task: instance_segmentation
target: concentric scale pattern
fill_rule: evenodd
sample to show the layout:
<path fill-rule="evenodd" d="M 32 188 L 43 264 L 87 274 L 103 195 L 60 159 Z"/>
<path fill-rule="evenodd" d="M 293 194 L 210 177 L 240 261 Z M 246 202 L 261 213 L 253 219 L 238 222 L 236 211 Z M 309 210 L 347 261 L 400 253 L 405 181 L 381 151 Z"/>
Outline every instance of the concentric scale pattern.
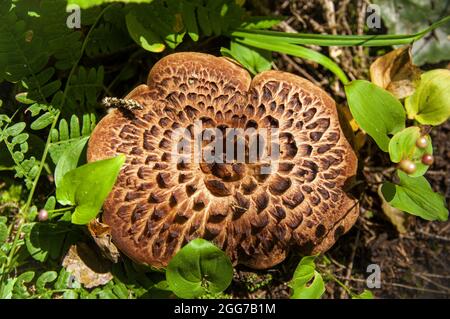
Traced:
<path fill-rule="evenodd" d="M 255 268 L 268 268 L 282 261 L 291 249 L 309 254 L 325 251 L 354 224 L 358 214 L 357 203 L 342 190 L 346 181 L 355 174 L 357 160 L 340 127 L 334 101 L 323 91 L 306 80 L 288 73 L 273 71 L 264 72 L 252 79 L 245 70 L 230 60 L 199 53 L 177 53 L 165 57 L 154 66 L 149 75 L 148 83 L 133 90 L 127 97 L 143 105 L 145 109 L 132 112 L 115 109 L 98 124 L 89 142 L 88 161 L 94 161 L 124 153 L 127 158 L 115 186 L 104 206 L 103 221 L 111 226 L 113 241 L 120 249 L 134 260 L 157 267 L 166 266 L 171 257 L 190 240 L 200 237 L 210 240 L 227 252 L 233 261 Z M 226 163 L 212 162 L 173 161 L 177 128 L 187 128 L 192 133 L 195 121 L 201 121 L 203 128 L 219 128 L 224 131 L 228 128 L 279 130 L 278 155 L 272 162 L 274 169 L 269 175 L 262 170 L 266 162 L 248 160 L 248 142 L 244 161 L 238 161 L 236 157 L 226 159 Z"/>

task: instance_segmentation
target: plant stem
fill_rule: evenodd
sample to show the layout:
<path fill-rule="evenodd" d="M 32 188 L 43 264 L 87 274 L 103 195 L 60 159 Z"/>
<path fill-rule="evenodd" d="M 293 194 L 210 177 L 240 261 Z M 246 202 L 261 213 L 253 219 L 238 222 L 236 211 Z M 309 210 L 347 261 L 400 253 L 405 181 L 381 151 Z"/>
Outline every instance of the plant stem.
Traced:
<path fill-rule="evenodd" d="M 61 109 L 64 107 L 70 85 L 71 80 L 78 65 L 83 55 L 87 44 L 92 32 L 95 28 L 104 14 L 111 6 L 111 5 L 102 10 L 102 12 L 98 15 L 96 20 L 90 29 L 83 42 L 81 50 L 79 57 L 77 61 L 73 66 L 69 74 L 65 87 L 60 105 Z M 51 134 L 49 134 L 46 143 L 43 155 L 41 159 L 40 165 L 37 176 L 33 182 L 33 185 L 28 197 L 24 210 L 26 215 L 28 213 L 38 180 L 39 180 L 48 152 L 51 141 Z M 60 112 L 62 111 L 58 110 L 55 115 L 50 131 L 51 132 L 55 127 L 59 118 Z"/>
<path fill-rule="evenodd" d="M 328 277 L 334 281 L 344 289 L 350 297 L 353 297 L 354 295 L 348 287 L 342 282 L 334 276 L 331 272 L 327 271 L 325 273 Z"/>

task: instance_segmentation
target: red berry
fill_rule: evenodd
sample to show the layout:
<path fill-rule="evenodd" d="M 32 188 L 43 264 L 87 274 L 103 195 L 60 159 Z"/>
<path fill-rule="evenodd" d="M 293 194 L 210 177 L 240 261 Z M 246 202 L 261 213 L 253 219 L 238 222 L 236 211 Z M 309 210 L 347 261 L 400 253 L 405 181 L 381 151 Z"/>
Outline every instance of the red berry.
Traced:
<path fill-rule="evenodd" d="M 422 163 L 429 166 L 433 164 L 434 160 L 434 157 L 430 154 L 424 154 L 421 159 Z"/>
<path fill-rule="evenodd" d="M 416 164 L 414 163 L 410 160 L 404 159 L 399 164 L 399 168 L 403 171 L 408 174 L 411 174 L 415 172 L 416 170 Z"/>
<path fill-rule="evenodd" d="M 416 141 L 416 146 L 419 148 L 423 149 L 427 147 L 428 145 L 428 141 L 426 137 L 424 136 L 419 137 Z"/>
<path fill-rule="evenodd" d="M 48 215 L 49 217 L 47 210 L 43 209 L 42 208 L 39 212 L 38 216 L 38 220 L 42 222 L 48 220 Z"/>

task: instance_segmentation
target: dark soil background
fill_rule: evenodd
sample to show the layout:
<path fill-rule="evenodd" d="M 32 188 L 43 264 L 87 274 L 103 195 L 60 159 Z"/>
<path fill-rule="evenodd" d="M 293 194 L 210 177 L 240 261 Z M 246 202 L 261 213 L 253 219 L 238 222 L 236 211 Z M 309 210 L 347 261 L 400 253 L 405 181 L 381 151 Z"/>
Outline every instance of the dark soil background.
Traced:
<path fill-rule="evenodd" d="M 326 280 L 327 272 L 359 294 L 366 288 L 366 278 L 372 273 L 366 271 L 369 264 L 377 264 L 381 271 L 381 287 L 370 289 L 377 298 L 450 298 L 450 222 L 428 222 L 410 215 L 405 215 L 404 225 L 406 232 L 400 234 L 383 212 L 377 190 L 382 179 L 391 179 L 395 169 L 391 164 L 387 155 L 380 152 L 370 139 L 360 151 L 360 160 L 358 180 L 361 184 L 358 188 L 360 203 L 360 216 L 355 226 L 334 245 L 317 263 Z M 374 31 L 364 29 L 367 2 L 360 0 L 354 1 L 296 0 L 294 1 L 250 1 L 253 11 L 257 14 L 268 14 L 283 15 L 288 18 L 277 29 L 289 32 L 309 32 L 339 34 L 360 34 Z M 289 298 L 289 289 L 285 283 L 290 279 L 301 256 L 293 256 L 273 270 L 256 272 L 243 268 L 237 268 L 232 287 L 228 290 L 234 297 L 257 298 Z M 448 206 L 450 201 L 449 178 L 450 142 L 449 138 L 450 124 L 448 122 L 430 132 L 434 147 L 435 163 L 425 175 L 434 189 L 444 195 Z M 334 80 L 330 73 L 314 63 L 283 55 L 276 55 L 275 62 L 276 68 L 302 76 L 319 85 L 326 90 L 341 104 L 344 100 L 344 92 L 342 86 Z M 335 59 L 351 79 L 368 77 L 368 71 L 370 64 L 381 51 L 375 51 L 360 47 L 348 48 L 328 47 L 321 50 Z M 329 280 L 324 298 L 350 298 L 344 289 L 334 281 Z M 444 63 L 436 67 L 446 68 L 448 63 Z M 386 33 L 382 28 L 374 33 Z"/>

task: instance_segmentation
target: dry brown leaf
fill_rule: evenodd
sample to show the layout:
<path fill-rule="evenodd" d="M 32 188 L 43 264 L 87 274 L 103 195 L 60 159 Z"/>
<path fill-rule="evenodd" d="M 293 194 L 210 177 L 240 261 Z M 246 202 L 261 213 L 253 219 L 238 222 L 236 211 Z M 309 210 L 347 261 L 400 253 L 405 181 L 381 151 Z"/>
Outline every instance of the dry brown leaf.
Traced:
<path fill-rule="evenodd" d="M 92 237 L 101 251 L 103 257 L 104 257 L 117 264 L 120 254 L 116 246 L 112 243 L 111 239 L 111 235 L 110 228 L 108 225 L 101 223 L 99 220 L 95 219 L 88 224 L 88 229 Z"/>
<path fill-rule="evenodd" d="M 351 144 L 354 150 L 358 151 L 365 143 L 365 133 L 361 131 L 358 131 L 359 127 L 353 117 L 350 111 L 348 106 L 344 105 L 338 105 L 337 108 L 339 119 L 340 124 L 344 134 L 347 139 Z"/>
<path fill-rule="evenodd" d="M 92 288 L 107 284 L 113 277 L 110 271 L 111 264 L 109 261 L 102 258 L 85 243 L 80 242 L 75 245 L 72 245 L 63 260 L 62 264 L 66 271 L 72 274 L 78 282 L 82 284 L 86 288 Z"/>
<path fill-rule="evenodd" d="M 406 46 L 392 51 L 376 59 L 370 66 L 370 71 L 371 81 L 375 84 L 389 91 L 396 97 L 400 99 L 404 98 L 410 95 L 414 92 L 416 82 L 420 80 L 420 69 L 412 63 L 411 46 Z"/>
<path fill-rule="evenodd" d="M 395 227 L 400 234 L 403 234 L 407 232 L 405 225 L 406 219 L 405 213 L 398 209 L 390 205 L 384 198 L 381 191 L 381 184 L 378 189 L 378 194 L 380 198 L 382 201 L 382 209 L 384 213 L 389 220 Z"/>

